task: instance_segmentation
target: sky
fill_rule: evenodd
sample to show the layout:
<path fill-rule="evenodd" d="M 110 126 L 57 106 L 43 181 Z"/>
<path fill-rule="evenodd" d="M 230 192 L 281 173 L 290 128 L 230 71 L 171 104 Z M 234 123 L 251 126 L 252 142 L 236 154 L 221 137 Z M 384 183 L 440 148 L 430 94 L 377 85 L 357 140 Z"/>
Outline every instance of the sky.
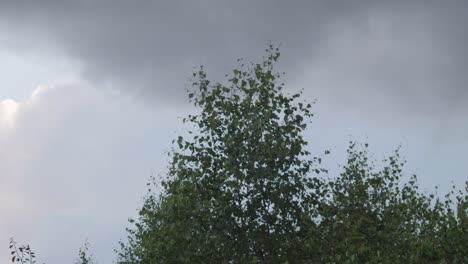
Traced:
<path fill-rule="evenodd" d="M 119 240 L 124 239 L 128 218 L 136 216 L 146 191 L 146 183 L 151 176 L 165 176 L 172 139 L 185 130 L 180 119 L 195 110 L 186 99 L 192 71 L 203 64 L 212 80 L 219 81 L 236 66 L 236 58 L 255 63 L 261 59 L 270 40 L 280 47 L 281 55 L 277 70 L 286 72 L 284 79 L 288 92 L 304 91 L 304 99 L 315 101 L 313 122 L 305 136 L 310 142 L 312 153 L 322 153 L 326 148 L 331 150 L 326 163 L 332 173 L 339 173 L 339 165 L 343 163 L 348 141 L 368 142 L 374 159 L 381 160 L 399 146 L 407 162 L 406 174 L 417 174 L 423 190 L 432 191 L 436 185 L 443 191 L 453 185 L 463 188 L 468 175 L 466 150 L 468 146 L 468 52 L 465 47 L 468 40 L 468 2 L 455 0 L 439 1 L 280 1 L 244 0 L 158 1 L 90 0 L 72 1 L 45 0 L 41 1 L 0 1 L 0 260 L 9 261 L 9 237 L 32 246 L 41 261 L 53 264 L 71 263 L 76 259 L 79 247 L 88 240 L 98 263 L 113 263 Z"/>

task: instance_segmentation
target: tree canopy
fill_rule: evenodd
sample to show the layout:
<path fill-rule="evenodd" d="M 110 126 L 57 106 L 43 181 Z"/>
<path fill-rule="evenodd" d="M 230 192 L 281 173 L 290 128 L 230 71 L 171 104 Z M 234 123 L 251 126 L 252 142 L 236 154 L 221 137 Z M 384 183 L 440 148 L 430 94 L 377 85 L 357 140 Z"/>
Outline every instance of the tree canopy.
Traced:
<path fill-rule="evenodd" d="M 366 145 L 360 146 L 351 142 L 348 151 L 348 159 L 340 175 L 332 176 L 320 167 L 321 157 L 311 157 L 303 133 L 312 116 L 310 103 L 301 100 L 301 93 L 289 95 L 285 93 L 283 84 L 273 67 L 280 55 L 277 48 L 270 45 L 262 62 L 246 67 L 239 60 L 239 67 L 233 70 L 226 83 L 210 83 L 202 66 L 194 75 L 194 90 L 188 96 L 200 112 L 183 119 L 194 129 L 185 137 L 180 136 L 175 140 L 168 177 L 162 183 L 162 193 L 150 190 L 137 220 L 132 220 L 134 228 L 129 229 L 128 241 L 120 244 L 119 263 L 331 263 L 457 263 L 468 262 L 468 198 L 465 192 L 460 191 L 454 196 L 455 189 L 443 200 L 436 195 L 419 191 L 415 175 L 403 184 L 402 168 L 404 164 L 397 151 L 384 162 L 383 168 L 377 168 L 369 158 Z"/>

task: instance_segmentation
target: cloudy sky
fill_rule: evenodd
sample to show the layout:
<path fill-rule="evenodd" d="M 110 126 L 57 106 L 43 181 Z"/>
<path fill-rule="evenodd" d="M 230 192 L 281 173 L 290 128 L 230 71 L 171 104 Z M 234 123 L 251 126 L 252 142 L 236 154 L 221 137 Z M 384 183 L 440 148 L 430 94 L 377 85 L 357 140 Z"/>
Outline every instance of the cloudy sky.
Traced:
<path fill-rule="evenodd" d="M 260 1 L 228 1 L 212 0 L 190 1 L 159 1 L 92 0 L 73 1 L 45 0 L 40 1 L 0 1 L 0 256 L 2 264 L 9 259 L 8 240 L 12 235 L 21 242 L 30 243 L 42 260 L 50 264 L 73 263 L 80 245 L 87 239 L 100 263 L 111 263 L 115 258 L 114 250 L 124 236 L 128 218 L 135 215 L 145 193 L 145 184 L 151 175 L 165 175 L 172 138 L 183 131 L 180 118 L 193 111 L 185 93 L 194 67 L 205 65 L 210 76 L 218 81 L 236 65 L 236 59 L 242 57 L 247 61 L 258 61 L 270 40 L 279 45 L 282 53 L 279 70 L 286 71 L 285 81 L 290 92 L 303 89 L 306 99 L 316 100 L 314 123 L 306 135 L 315 154 L 331 148 L 327 164 L 333 171 L 343 160 L 348 140 L 368 141 L 375 158 L 379 160 L 401 144 L 408 174 L 417 173 L 422 186 L 429 191 L 437 185 L 444 191 L 454 184 L 462 188 L 467 178 L 468 120 L 468 28 L 467 1 Z"/>

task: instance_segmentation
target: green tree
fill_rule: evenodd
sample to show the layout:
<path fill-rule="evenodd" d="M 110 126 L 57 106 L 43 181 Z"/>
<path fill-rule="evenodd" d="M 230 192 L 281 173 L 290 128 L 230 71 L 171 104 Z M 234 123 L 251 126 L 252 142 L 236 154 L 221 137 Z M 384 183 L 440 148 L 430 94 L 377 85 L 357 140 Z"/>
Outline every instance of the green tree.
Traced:
<path fill-rule="evenodd" d="M 194 74 L 196 91 L 188 95 L 201 112 L 197 115 L 191 115 L 183 121 L 193 124 L 196 129 L 189 138 L 177 137 L 168 179 L 163 182 L 164 192 L 161 196 L 150 196 L 140 213 L 141 218 L 131 236 L 129 245 L 124 247 L 121 253 L 122 263 L 204 262 L 209 263 L 222 263 L 232 261 L 237 263 L 254 262 L 278 263 L 297 260 L 302 255 L 301 246 L 310 217 L 312 193 L 319 181 L 309 172 L 321 172 L 314 165 L 319 159 L 305 159 L 310 153 L 304 148 L 307 144 L 302 135 L 312 114 L 310 104 L 299 101 L 300 93 L 287 96 L 283 93 L 283 84 L 278 84 L 279 75 L 273 71 L 273 65 L 280 55 L 277 49 L 270 46 L 264 61 L 244 71 L 243 65 L 236 69 L 226 85 L 221 83 L 211 84 L 202 68 Z"/>
<path fill-rule="evenodd" d="M 415 175 L 403 182 L 403 163 L 397 151 L 378 168 L 369 158 L 366 145 L 362 148 L 351 142 L 348 152 L 348 159 L 340 174 L 335 176 L 320 168 L 321 157 L 311 157 L 302 134 L 312 116 L 311 105 L 300 100 L 300 94 L 285 95 L 282 83 L 278 82 L 280 75 L 274 72 L 273 66 L 279 57 L 278 50 L 270 46 L 263 61 L 245 69 L 242 63 L 229 77 L 226 84 L 211 84 L 202 68 L 194 74 L 194 91 L 188 95 L 200 112 L 183 120 L 195 129 L 184 137 L 180 136 L 175 140 L 168 178 L 162 182 L 163 193 L 150 190 L 137 220 L 131 220 L 135 227 L 128 230 L 128 242 L 122 243 L 117 262 L 122 264 L 185 263 L 448 263 L 468 263 L 468 195 L 460 191 L 455 198 L 454 190 L 443 200 L 436 194 L 430 194 L 419 191 Z"/>
<path fill-rule="evenodd" d="M 405 162 L 401 160 L 399 151 L 384 161 L 384 165 L 379 170 L 368 157 L 367 146 L 357 147 L 355 143 L 351 143 L 348 152 L 348 160 L 340 175 L 326 180 L 326 197 L 320 201 L 319 220 L 309 231 L 308 252 L 312 254 L 309 258 L 314 263 L 468 263 L 468 181 L 464 193 L 459 191 L 457 198 L 453 199 L 455 188 L 442 200 L 435 194 L 424 193 L 419 190 L 415 175 L 404 183 L 402 173 Z"/>

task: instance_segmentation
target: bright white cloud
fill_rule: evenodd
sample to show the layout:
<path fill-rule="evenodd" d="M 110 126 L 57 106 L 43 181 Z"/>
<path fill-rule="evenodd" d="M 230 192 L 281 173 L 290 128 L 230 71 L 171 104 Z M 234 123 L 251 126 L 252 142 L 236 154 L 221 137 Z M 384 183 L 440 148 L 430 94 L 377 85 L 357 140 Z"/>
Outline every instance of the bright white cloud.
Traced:
<path fill-rule="evenodd" d="M 0 101 L 0 125 L 3 129 L 7 129 L 5 128 L 11 126 L 15 123 L 14 122 L 18 108 L 18 103 L 11 99 L 6 99 L 2 101 Z"/>

